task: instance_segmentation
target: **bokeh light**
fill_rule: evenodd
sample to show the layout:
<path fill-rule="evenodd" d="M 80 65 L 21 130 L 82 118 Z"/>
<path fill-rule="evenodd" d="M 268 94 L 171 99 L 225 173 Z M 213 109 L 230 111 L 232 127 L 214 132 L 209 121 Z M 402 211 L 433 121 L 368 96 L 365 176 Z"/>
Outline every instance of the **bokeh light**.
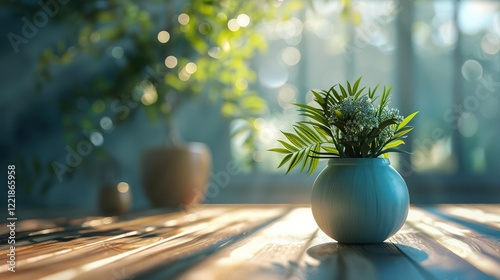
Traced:
<path fill-rule="evenodd" d="M 481 48 L 483 52 L 489 55 L 496 55 L 500 50 L 500 36 L 497 35 L 492 33 L 487 33 L 489 34 L 484 35 L 481 41 Z"/>
<path fill-rule="evenodd" d="M 233 31 L 234 32 L 238 31 L 240 28 L 236 19 L 232 19 L 228 21 L 227 25 L 229 30 Z"/>
<path fill-rule="evenodd" d="M 225 13 L 219 12 L 218 14 L 217 12 L 216 18 L 218 21 L 223 22 L 227 21 L 228 18 L 226 14 Z"/>
<path fill-rule="evenodd" d="M 168 56 L 165 60 L 165 65 L 166 67 L 171 69 L 177 66 L 178 62 L 177 58 L 174 56 Z"/>
<path fill-rule="evenodd" d="M 194 74 L 197 70 L 197 66 L 194 62 L 190 62 L 186 64 L 185 68 L 187 73 L 192 74 Z"/>
<path fill-rule="evenodd" d="M 488 27 L 488 25 L 493 19 L 497 4 L 496 1 L 489 2 L 487 1 L 464 1 L 459 5 L 458 24 L 461 31 L 466 34 L 473 35 Z"/>
<path fill-rule="evenodd" d="M 101 118 L 100 123 L 101 128 L 106 131 L 109 131 L 113 129 L 113 121 L 108 117 L 106 116 Z"/>
<path fill-rule="evenodd" d="M 117 188 L 118 192 L 123 193 L 125 193 L 129 191 L 129 185 L 125 182 L 121 182 L 117 184 Z"/>
<path fill-rule="evenodd" d="M 284 63 L 290 66 L 296 65 L 300 61 L 301 57 L 301 53 L 300 52 L 297 48 L 293 47 L 286 47 L 282 52 L 281 56 Z"/>
<path fill-rule="evenodd" d="M 100 146 L 102 145 L 104 141 L 103 136 L 100 132 L 95 131 L 91 133 L 89 138 L 90 138 L 91 143 L 95 146 Z"/>
<path fill-rule="evenodd" d="M 191 74 L 188 72 L 187 71 L 185 67 L 181 68 L 178 74 L 178 76 L 179 80 L 184 81 L 188 81 L 190 78 Z"/>
<path fill-rule="evenodd" d="M 213 47 L 208 50 L 208 55 L 214 58 L 219 58 L 221 57 L 220 52 L 221 51 L 220 47 Z"/>
<path fill-rule="evenodd" d="M 474 81 L 478 80 L 482 77 L 483 71 L 483 69 L 480 63 L 476 60 L 466 60 L 462 66 L 462 74 L 464 78 L 470 81 Z"/>
<path fill-rule="evenodd" d="M 247 27 L 250 23 L 250 17 L 248 15 L 244 14 L 240 14 L 236 19 L 237 23 L 240 27 Z"/>
<path fill-rule="evenodd" d="M 289 77 L 289 72 L 287 68 L 283 66 L 278 62 L 274 59 L 268 59 L 261 64 L 258 70 L 258 78 L 260 83 L 264 86 L 270 88 L 278 88 L 284 85 L 287 81 Z"/>
<path fill-rule="evenodd" d="M 170 39 L 170 34 L 168 32 L 163 30 L 158 33 L 157 38 L 160 43 L 167 43 Z"/>
<path fill-rule="evenodd" d="M 114 58 L 119 59 L 123 57 L 124 53 L 124 49 L 122 47 L 116 46 L 117 47 L 113 47 L 113 50 L 112 48 L 111 54 Z"/>
<path fill-rule="evenodd" d="M 189 15 L 188 15 L 185 13 L 181 13 L 178 17 L 178 22 L 182 25 L 187 25 L 189 23 L 190 19 Z"/>
<path fill-rule="evenodd" d="M 145 105 L 151 105 L 155 103 L 157 101 L 158 97 L 156 87 L 152 84 L 148 82 L 143 87 L 143 94 L 141 98 L 141 102 Z"/>
<path fill-rule="evenodd" d="M 293 107 L 293 103 L 297 101 L 298 91 L 296 87 L 290 84 L 284 84 L 278 91 L 277 99 L 279 104 L 284 110 L 289 109 Z"/>
<path fill-rule="evenodd" d="M 294 17 L 284 22 L 279 22 L 276 26 L 276 34 L 281 38 L 286 40 L 301 35 L 303 31 L 303 24 L 301 20 L 297 18 Z"/>
<path fill-rule="evenodd" d="M 457 42 L 458 36 L 458 32 L 455 24 L 452 19 L 445 21 L 440 27 L 439 26 L 437 39 L 439 43 L 445 46 L 452 46 Z"/>

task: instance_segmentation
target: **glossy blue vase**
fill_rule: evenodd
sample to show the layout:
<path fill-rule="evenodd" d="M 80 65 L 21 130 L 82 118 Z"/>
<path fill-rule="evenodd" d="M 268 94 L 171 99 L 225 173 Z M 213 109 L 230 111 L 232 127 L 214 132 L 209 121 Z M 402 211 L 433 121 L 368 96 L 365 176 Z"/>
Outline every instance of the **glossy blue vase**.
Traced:
<path fill-rule="evenodd" d="M 403 225 L 407 217 L 409 206 L 409 195 L 405 181 L 395 169 L 391 167 L 389 159 L 381 158 L 336 158 L 329 161 L 327 166 L 318 176 L 313 185 L 311 205 L 314 218 L 321 230 L 340 243 L 352 243 L 365 244 L 382 242 L 397 232 Z"/>

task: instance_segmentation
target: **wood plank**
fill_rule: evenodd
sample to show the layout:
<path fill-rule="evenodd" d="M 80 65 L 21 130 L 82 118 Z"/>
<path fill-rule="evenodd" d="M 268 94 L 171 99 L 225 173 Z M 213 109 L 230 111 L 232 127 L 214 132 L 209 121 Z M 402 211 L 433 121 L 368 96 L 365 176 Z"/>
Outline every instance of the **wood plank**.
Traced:
<path fill-rule="evenodd" d="M 389 276 L 395 279 L 430 279 L 429 275 L 398 249 L 395 245 L 388 243 L 377 245 L 352 245 L 338 244 L 321 232 L 315 233 L 316 226 L 308 208 L 306 210 L 310 230 L 301 238 L 303 244 L 295 247 L 285 245 L 294 243 L 286 240 L 277 251 L 272 241 L 277 238 L 264 232 L 250 237 L 216 254 L 189 270 L 178 278 L 183 280 L 202 279 L 385 279 Z M 289 235 L 288 239 L 300 236 L 296 228 L 296 222 L 288 223 L 284 219 L 268 227 L 272 231 L 276 231 L 282 235 Z M 301 224 L 304 229 L 305 219 L 297 219 L 289 218 L 290 221 L 297 220 L 302 220 Z M 296 253 L 301 253 L 297 258 Z"/>
<path fill-rule="evenodd" d="M 330 246 L 322 246 L 325 244 L 329 244 L 336 243 L 336 241 L 332 239 L 320 230 L 318 229 L 313 236 L 312 240 L 305 251 L 299 258 L 297 268 L 295 268 L 289 278 L 294 280 L 299 279 L 338 279 L 337 274 L 339 270 L 338 257 L 335 250 Z"/>
<path fill-rule="evenodd" d="M 52 266 L 56 266 L 60 269 L 64 268 L 63 264 L 72 261 L 82 259 L 82 255 L 86 256 L 92 256 L 102 253 L 106 253 L 111 249 L 123 245 L 124 240 L 130 243 L 137 243 L 151 235 L 153 230 L 158 230 L 165 234 L 174 233 L 181 227 L 198 223 L 206 223 L 208 219 L 213 218 L 228 210 L 224 208 L 211 208 L 192 213 L 190 212 L 180 212 L 169 214 L 143 218 L 131 221 L 126 221 L 113 224 L 100 224 L 92 223 L 96 227 L 90 229 L 84 228 L 83 232 L 66 242 L 50 240 L 24 246 L 16 248 L 18 258 L 16 268 L 22 273 L 15 273 L 19 276 L 26 272 L 37 271 L 41 273 Z M 1 265 L 0 271 L 7 273 L 7 265 Z M 120 230 L 121 234 L 113 234 L 117 227 L 123 227 Z M 84 234 L 90 230 L 90 234 Z"/>
<path fill-rule="evenodd" d="M 177 273 L 178 270 L 195 263 L 201 258 L 239 239 L 282 216 L 289 211 L 288 207 L 262 207 L 253 209 L 249 207 L 228 211 L 216 219 L 205 224 L 201 230 L 192 233 L 170 241 L 157 244 L 153 247 L 126 256 L 119 262 L 114 262 L 90 272 L 87 276 L 114 275 L 136 275 L 145 272 L 147 276 L 142 275 L 136 276 L 140 278 L 150 279 L 152 275 L 156 275 L 161 272 L 169 275 Z M 158 279 L 165 279 L 163 276 Z"/>
<path fill-rule="evenodd" d="M 408 218 L 408 222 L 415 228 L 430 237 L 435 241 L 475 267 L 491 277 L 500 278 L 500 270 L 497 268 L 500 267 L 500 240 L 495 237 L 482 235 L 475 231 L 462 225 L 446 220 L 420 208 L 413 208 Z"/>
<path fill-rule="evenodd" d="M 138 237 L 134 240 L 118 240 L 109 247 L 93 251 L 65 261 L 63 265 L 54 263 L 32 273 L 38 277 L 44 276 L 40 279 L 87 279 L 110 278 L 125 273 L 130 276 L 155 267 L 159 265 L 167 264 L 183 257 L 187 254 L 193 254 L 209 246 L 215 245 L 219 246 L 226 242 L 231 237 L 238 234 L 244 234 L 253 227 L 282 214 L 285 209 L 238 209 L 219 215 L 210 221 L 204 221 L 177 228 L 173 231 L 162 232 L 157 230 L 152 231 L 149 236 Z"/>
<path fill-rule="evenodd" d="M 0 263 L 0 278 L 19 279 L 124 279 L 128 278 L 153 279 L 273 279 L 494 279 L 500 279 L 500 205 L 440 205 L 423 208 L 411 207 L 408 219 L 402 230 L 383 244 L 369 245 L 355 245 L 339 244 L 317 229 L 309 207 L 277 205 L 206 205 L 172 213 L 163 213 L 159 210 L 148 211 L 123 217 L 81 217 L 66 219 L 27 220 L 16 239 L 17 273 L 7 272 L 8 265 Z M 7 254 L 6 247 L 2 247 L 0 254 Z"/>
<path fill-rule="evenodd" d="M 425 234 L 420 230 L 413 226 L 413 222 L 419 221 L 413 221 L 409 218 L 407 222 L 399 232 L 389 239 L 390 242 L 394 243 L 396 247 L 417 265 L 423 269 L 425 274 L 434 279 L 491 279 L 491 278 L 437 242 L 431 237 Z"/>
<path fill-rule="evenodd" d="M 70 218 L 33 219 L 18 220 L 16 224 L 16 242 L 22 245 L 39 241 L 35 239 L 36 237 L 51 239 L 51 234 L 54 234 L 54 239 L 61 232 L 63 237 L 65 232 L 78 231 L 84 228 L 93 228 L 107 224 L 126 223 L 136 223 L 140 218 L 149 219 L 166 214 L 166 210 L 162 209 L 153 209 L 123 216 L 94 216 Z M 5 233 L 0 235 L 0 242 L 4 240 L 7 236 Z M 6 228 L 3 223 L 1 226 L 2 229 Z"/>
<path fill-rule="evenodd" d="M 83 225 L 75 229 L 71 227 L 66 231 L 48 232 L 45 234 L 34 234 L 32 238 L 28 237 L 29 243 L 19 247 L 20 242 L 16 241 L 17 246 L 16 251 L 18 255 L 22 255 L 22 258 L 17 260 L 17 266 L 27 269 L 35 265 L 42 266 L 47 265 L 39 261 L 46 259 L 54 261 L 56 256 L 63 255 L 62 258 L 66 259 L 74 256 L 78 257 L 81 249 L 90 250 L 103 247 L 108 242 L 122 238 L 133 236 L 142 236 L 155 229 L 164 227 L 168 230 L 174 227 L 182 226 L 194 222 L 209 219 L 225 211 L 225 208 L 212 208 L 196 212 L 179 212 L 148 217 L 142 217 L 138 219 L 121 221 L 113 223 L 111 218 L 107 217 L 86 221 Z M 5 271 L 8 264 L 0 265 L 0 271 Z M 6 251 L 0 251 L 0 254 L 7 253 Z M 30 264 L 30 266 L 25 267 L 26 264 Z"/>
<path fill-rule="evenodd" d="M 435 207 L 440 211 L 448 215 L 471 222 L 476 223 L 482 225 L 488 226 L 494 229 L 500 229 L 500 205 L 490 205 L 486 207 L 479 205 L 440 205 Z M 499 235 L 500 231 L 497 231 Z"/>
<path fill-rule="evenodd" d="M 248 279 L 257 279 L 261 280 L 270 279 L 285 279 L 294 271 L 298 261 L 303 254 L 317 229 L 317 227 L 313 220 L 311 211 L 309 207 L 299 207 L 274 223 L 210 256 L 184 273 L 178 276 L 178 279 L 187 280 L 194 279 L 192 280 L 202 279 L 206 280 L 215 279 L 239 279 L 243 280 Z M 166 277 L 157 277 L 157 279 L 166 279 Z"/>
<path fill-rule="evenodd" d="M 393 244 L 389 242 L 385 242 L 381 244 L 362 245 L 346 244 L 339 244 L 327 236 L 323 232 L 319 232 L 311 243 L 310 247 L 303 256 L 299 263 L 298 268 L 290 279 L 368 279 L 430 279 L 429 275 L 404 254 Z"/>

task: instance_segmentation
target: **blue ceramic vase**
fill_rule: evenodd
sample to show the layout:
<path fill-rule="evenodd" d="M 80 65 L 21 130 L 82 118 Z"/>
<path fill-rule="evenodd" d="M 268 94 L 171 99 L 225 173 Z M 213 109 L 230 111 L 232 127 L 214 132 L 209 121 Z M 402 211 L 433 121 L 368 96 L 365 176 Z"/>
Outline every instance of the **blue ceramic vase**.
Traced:
<path fill-rule="evenodd" d="M 365 244 L 382 242 L 397 232 L 403 225 L 407 217 L 409 206 L 409 195 L 405 181 L 395 169 L 391 167 L 389 159 L 381 158 L 336 158 L 329 161 L 328 165 L 318 176 L 314 183 L 312 194 L 311 206 L 314 218 L 321 230 L 340 243 L 354 243 Z"/>

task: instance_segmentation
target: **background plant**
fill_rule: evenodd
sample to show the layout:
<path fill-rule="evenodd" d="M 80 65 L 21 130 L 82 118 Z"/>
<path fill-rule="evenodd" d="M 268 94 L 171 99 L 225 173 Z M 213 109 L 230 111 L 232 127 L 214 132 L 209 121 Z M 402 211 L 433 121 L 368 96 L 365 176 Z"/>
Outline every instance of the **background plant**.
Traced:
<path fill-rule="evenodd" d="M 288 141 L 284 140 L 277 140 L 282 144 L 283 148 L 274 148 L 270 151 L 281 153 L 285 155 L 278 168 L 288 163 L 287 174 L 301 163 L 301 171 L 307 170 L 311 175 L 316 169 L 319 159 L 338 158 L 375 158 L 381 156 L 387 157 L 387 153 L 391 152 L 408 153 L 397 147 L 404 144 L 404 139 L 413 128 L 407 125 L 418 112 L 413 113 L 404 118 L 400 115 L 398 109 L 389 109 L 391 87 L 384 87 L 380 96 L 376 96 L 378 85 L 364 93 L 366 87 L 359 88 L 361 77 L 352 84 L 348 81 L 345 87 L 339 84 L 333 86 L 328 90 L 312 91 L 317 107 L 304 104 L 295 104 L 299 109 L 301 115 L 305 116 L 306 120 L 301 121 L 294 125 L 294 133 L 282 132 Z M 377 107 L 373 104 L 379 97 L 380 99 Z"/>
<path fill-rule="evenodd" d="M 40 51 L 36 73 L 38 80 L 36 88 L 42 90 L 52 83 L 59 82 L 58 75 L 68 68 L 92 62 L 93 73 L 83 73 L 71 81 L 73 88 L 62 94 L 59 103 L 65 142 L 73 147 L 86 136 L 80 132 L 98 130 L 102 116 L 109 116 L 114 126 L 132 120 L 139 111 L 144 110 L 151 122 L 164 121 L 168 143 L 176 143 L 179 138 L 172 124 L 176 114 L 183 104 L 195 97 L 203 96 L 218 106 L 223 116 L 247 118 L 250 122 L 267 109 L 267 105 L 251 85 L 257 79 L 251 63 L 255 54 L 266 50 L 267 45 L 258 25 L 267 19 L 286 18 L 303 5 L 298 1 L 290 1 L 285 5 L 279 5 L 274 1 L 263 0 L 251 1 L 215 1 L 205 0 L 171 1 L 91 0 L 87 1 L 72 1 L 59 6 L 59 10 L 50 20 L 50 26 L 65 29 L 65 37 Z M 43 192 L 53 185 L 54 173 L 47 162 L 34 156 L 31 160 L 19 159 L 18 166 L 27 169 L 25 174 L 33 174 L 33 181 L 24 183 L 27 191 L 39 184 L 42 173 L 50 176 L 40 184 Z M 2 8 L 16 15 L 30 17 L 41 9 L 36 1 L 7 1 L 0 4 Z M 112 110 L 112 104 L 117 101 L 135 104 L 128 106 L 127 117 L 120 110 Z M 254 127 L 250 126 L 250 135 L 244 145 L 253 146 Z M 107 152 L 100 147 L 95 147 L 94 154 L 105 158 Z"/>

